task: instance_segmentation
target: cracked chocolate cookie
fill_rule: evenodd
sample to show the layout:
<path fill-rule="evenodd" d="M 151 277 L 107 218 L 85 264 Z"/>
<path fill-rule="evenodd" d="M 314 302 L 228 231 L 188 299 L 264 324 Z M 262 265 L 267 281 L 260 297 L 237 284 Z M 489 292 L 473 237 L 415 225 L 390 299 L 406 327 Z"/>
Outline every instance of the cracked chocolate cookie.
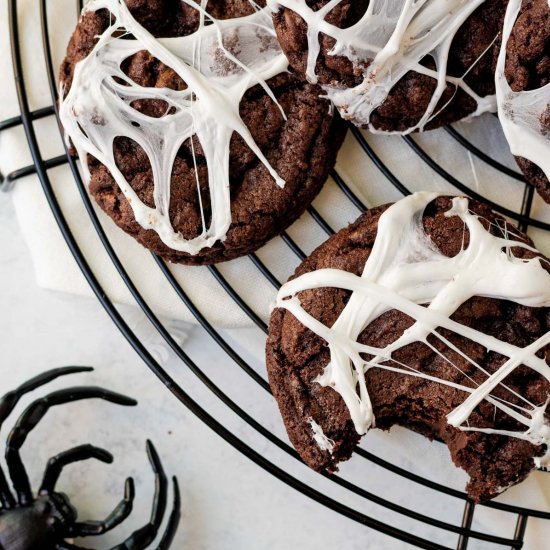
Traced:
<path fill-rule="evenodd" d="M 335 5 L 327 0 L 273 0 L 275 26 L 281 44 L 295 71 L 313 82 L 319 82 L 345 118 L 360 126 L 376 131 L 402 133 L 435 128 L 471 116 L 495 109 L 494 70 L 499 51 L 500 37 L 507 1 L 489 0 L 409 3 L 384 0 L 362 1 L 342 0 Z"/>
<path fill-rule="evenodd" d="M 297 269 L 293 277 L 281 288 L 270 322 L 266 352 L 269 380 L 291 441 L 305 463 L 316 470 L 336 470 L 339 462 L 349 459 L 363 434 L 374 427 L 386 430 L 397 424 L 448 445 L 452 461 L 471 476 L 466 490 L 474 501 L 488 500 L 524 478 L 537 466 L 547 466 L 550 431 L 547 413 L 550 386 L 550 263 L 534 249 L 530 240 L 481 203 L 424 192 L 369 211 L 321 245 Z"/>
<path fill-rule="evenodd" d="M 166 0 L 144 1 L 89 1 L 67 50 L 60 77 L 62 89 L 60 112 L 63 125 L 86 168 L 91 195 L 116 224 L 146 247 L 169 261 L 195 265 L 216 263 L 253 252 L 296 220 L 319 192 L 333 166 L 346 128 L 316 85 L 304 82 L 287 72 L 288 63 L 277 41 L 270 13 L 266 8 L 256 10 L 247 0 L 210 0 L 204 10 L 198 5 Z"/>
<path fill-rule="evenodd" d="M 523 126 L 541 134 L 541 144 L 545 139 L 547 151 L 546 156 L 550 155 L 550 87 L 543 93 L 542 88 L 550 85 L 550 8 L 547 0 L 519 0 L 519 10 L 506 46 L 506 55 L 505 76 L 512 92 L 518 93 L 539 90 L 540 96 L 521 104 L 521 94 L 517 96 L 518 108 L 523 110 L 525 114 L 532 114 L 531 120 L 525 120 Z M 537 191 L 546 202 L 550 203 L 550 183 L 546 174 L 536 163 L 522 157 L 517 157 L 517 161 L 527 180 L 536 187 Z M 525 138 L 522 132 L 518 128 L 510 130 L 510 134 L 514 133 L 520 141 Z M 501 118 L 506 117 L 508 113 L 501 113 Z"/>

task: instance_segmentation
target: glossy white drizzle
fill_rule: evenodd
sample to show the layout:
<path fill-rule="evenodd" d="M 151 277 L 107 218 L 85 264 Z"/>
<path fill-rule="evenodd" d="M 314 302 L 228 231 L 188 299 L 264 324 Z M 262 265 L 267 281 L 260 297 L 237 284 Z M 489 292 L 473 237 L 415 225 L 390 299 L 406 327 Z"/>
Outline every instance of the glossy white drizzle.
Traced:
<path fill-rule="evenodd" d="M 550 274 L 543 268 L 540 258 L 525 260 L 514 257 L 511 248 L 535 249 L 515 239 L 506 227 L 501 228 L 503 237 L 494 236 L 487 231 L 476 215 L 469 212 L 467 198 L 454 198 L 452 208 L 445 215 L 460 217 L 469 232 L 469 245 L 452 258 L 442 255 L 423 230 L 422 217 L 426 206 L 439 195 L 422 191 L 400 201 L 386 210 L 379 219 L 377 236 L 361 277 L 338 269 L 322 269 L 305 274 L 285 284 L 278 293 L 276 306 L 287 310 L 328 344 L 331 360 L 316 382 L 325 387 L 331 387 L 341 395 L 348 408 L 357 432 L 363 435 L 375 422 L 364 374 L 368 369 L 377 368 L 418 377 L 450 386 L 469 394 L 463 403 L 448 415 L 448 423 L 463 430 L 473 430 L 509 435 L 540 444 L 550 444 L 550 427 L 544 414 L 546 404 L 532 404 L 519 395 L 522 406 L 510 404 L 491 395 L 492 389 L 520 364 L 527 365 L 550 381 L 550 366 L 535 353 L 550 342 L 550 331 L 525 348 L 515 346 L 453 321 L 449 317 L 473 295 L 507 300 L 530 307 L 550 307 Z M 430 334 L 439 339 L 451 350 L 469 361 L 488 376 L 482 385 L 464 386 L 428 375 L 396 361 L 392 356 L 395 351 L 414 342 L 423 342 L 436 353 L 441 354 L 427 339 Z M 317 288 L 337 288 L 352 291 L 348 303 L 332 327 L 326 326 L 303 309 L 298 294 L 302 291 Z M 382 314 L 391 309 L 399 310 L 415 320 L 414 324 L 384 349 L 358 343 L 357 339 L 366 327 Z M 526 426 L 525 432 L 510 432 L 464 426 L 473 410 L 484 399 Z M 439 327 L 447 329 L 509 359 L 491 375 L 435 330 Z M 545 465 L 550 458 L 550 450 L 539 463 Z M 360 354 L 374 356 L 370 361 L 363 359 Z M 451 359 L 441 356 L 452 366 Z"/>
<path fill-rule="evenodd" d="M 367 10 L 361 19 L 351 27 L 342 29 L 328 23 L 324 18 L 343 0 L 331 0 L 322 8 L 317 11 L 312 10 L 304 0 L 267 0 L 275 12 L 283 6 L 297 13 L 306 22 L 308 46 L 307 78 L 317 83 L 316 64 L 320 51 L 319 37 L 322 32 L 336 41 L 330 55 L 348 57 L 364 76 L 363 82 L 354 88 L 346 88 L 334 82 L 323 86 L 324 90 L 340 111 L 343 117 L 376 133 L 371 121 L 371 115 L 386 99 L 389 93 L 407 72 L 412 71 L 430 76 L 438 83 L 425 113 L 416 125 L 401 133 L 407 133 L 423 129 L 441 110 L 437 105 L 449 83 L 463 90 L 477 102 L 477 110 L 470 116 L 476 116 L 488 111 L 496 111 L 495 96 L 480 97 L 463 80 L 476 63 L 460 78 L 447 76 L 448 57 L 452 41 L 460 27 L 484 0 L 371 0 Z M 436 65 L 436 70 L 429 69 L 420 63 L 426 56 L 432 57 Z M 369 58 L 373 61 L 365 69 L 364 64 Z"/>
<path fill-rule="evenodd" d="M 550 179 L 550 122 L 544 127 L 542 121 L 544 114 L 550 119 L 550 83 L 538 89 L 525 91 L 515 92 L 511 89 L 505 75 L 507 45 L 522 6 L 522 0 L 509 0 L 504 24 L 502 45 L 498 60 L 496 72 L 496 89 L 499 119 L 513 154 L 530 160 L 542 169 L 546 176 Z"/>
<path fill-rule="evenodd" d="M 238 133 L 269 171 L 278 186 L 285 185 L 261 152 L 239 114 L 239 105 L 246 91 L 259 83 L 275 103 L 277 101 L 265 81 L 287 70 L 288 63 L 277 42 L 269 11 L 265 9 L 246 17 L 228 20 L 215 20 L 205 12 L 206 0 L 199 5 L 191 0 L 181 0 L 201 11 L 200 29 L 187 37 L 156 39 L 134 19 L 122 0 L 91 0 L 86 7 L 86 11 L 109 10 L 115 19 L 99 38 L 92 52 L 76 65 L 71 89 L 60 105 L 60 117 L 66 131 L 78 151 L 85 174 L 89 178 L 85 154 L 90 154 L 106 166 L 132 207 L 136 220 L 142 227 L 156 231 L 164 243 L 172 249 L 192 254 L 225 239 L 231 220 L 229 177 L 229 143 L 234 132 Z M 202 233 L 193 239 L 186 239 L 172 227 L 169 217 L 171 173 L 180 146 L 195 134 L 200 141 L 208 167 L 208 181 L 212 212 L 211 225 L 207 227 L 203 216 Z M 154 182 L 154 209 L 143 203 L 116 165 L 113 149 L 114 139 L 121 136 L 129 137 L 143 148 L 151 164 Z M 141 50 L 147 50 L 154 57 L 173 69 L 189 87 L 183 91 L 139 86 L 124 74 L 120 63 Z M 130 103 L 139 99 L 161 99 L 167 103 L 167 114 L 159 118 L 149 117 L 132 108 Z"/>
<path fill-rule="evenodd" d="M 335 445 L 334 441 L 326 436 L 323 431 L 321 427 L 314 419 L 310 417 L 308 421 L 313 432 L 313 437 L 317 444 L 321 450 L 330 452 L 332 454 Z"/>

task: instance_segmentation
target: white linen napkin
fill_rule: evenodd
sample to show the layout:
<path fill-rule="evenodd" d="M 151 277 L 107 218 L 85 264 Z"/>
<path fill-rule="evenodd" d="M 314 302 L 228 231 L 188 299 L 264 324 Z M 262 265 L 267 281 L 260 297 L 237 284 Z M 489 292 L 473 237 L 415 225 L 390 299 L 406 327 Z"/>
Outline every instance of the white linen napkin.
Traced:
<path fill-rule="evenodd" d="M 44 288 L 90 296 L 91 291 L 75 263 L 56 225 L 37 177 L 32 176 L 17 181 L 11 193 L 21 228 L 33 259 L 37 283 Z M 518 210 L 525 189 L 522 184 L 490 167 L 459 145 L 443 129 L 415 136 L 414 140 L 454 177 L 487 198 L 513 210 Z M 67 165 L 48 171 L 53 187 L 73 233 L 98 279 L 111 299 L 119 304 L 135 304 L 104 250 L 92 226 Z M 175 294 L 147 251 L 116 227 L 113 222 L 98 209 L 98 214 L 110 240 L 135 284 L 156 313 L 174 319 L 193 322 L 193 317 Z M 24 70 L 24 80 L 32 111 L 52 104 L 41 43 L 39 7 L 33 0 L 18 0 L 19 32 Z M 226 327 L 242 327 L 250 325 L 250 320 L 229 297 L 206 268 L 171 266 L 171 271 L 193 301 L 214 325 Z M 437 174 L 399 137 L 367 135 L 368 142 L 383 163 L 412 191 L 427 189 L 457 194 L 458 190 Z M 338 158 L 337 170 L 355 193 L 369 206 L 399 199 L 401 195 L 368 157 L 350 133 Z M 219 270 L 261 318 L 267 319 L 276 291 L 247 257 L 219 265 Z M 495 117 L 487 115 L 475 121 L 458 123 L 455 128 L 493 158 L 512 168 L 516 167 Z M 19 109 L 13 82 L 7 16 L 8 3 L 0 4 L 0 70 L 3 80 L 0 90 L 0 120 L 18 115 Z M 73 0 L 58 0 L 48 3 L 48 18 L 52 51 L 56 68 L 61 62 L 67 42 L 77 19 Z M 344 196 L 333 181 L 329 181 L 314 205 L 335 231 L 354 220 L 359 212 Z M 526 482 L 505 494 L 501 499 L 524 505 L 550 510 L 550 474 L 535 474 Z M 23 131 L 21 127 L 0 133 L 0 171 L 5 174 L 29 164 L 31 160 Z M 279 237 L 259 251 L 258 256 L 283 283 L 299 262 Z M 456 475 L 443 445 L 432 445 L 434 453 L 408 453 L 416 472 L 430 477 L 434 471 L 449 472 L 449 479 Z M 307 254 L 327 237 L 317 225 L 308 213 L 287 231 Z M 45 160 L 63 153 L 62 142 L 55 120 L 51 117 L 35 123 L 41 153 Z M 531 522 L 528 548 L 547 548 L 550 532 L 550 522 Z M 402 453 L 410 445 L 417 445 L 419 437 L 401 430 L 396 438 L 383 438 L 385 451 Z M 533 228 L 530 232 L 540 250 L 550 255 L 550 234 Z M 550 223 L 550 207 L 536 196 L 533 209 L 535 217 Z M 485 509 L 484 525 L 499 530 L 503 518 Z"/>

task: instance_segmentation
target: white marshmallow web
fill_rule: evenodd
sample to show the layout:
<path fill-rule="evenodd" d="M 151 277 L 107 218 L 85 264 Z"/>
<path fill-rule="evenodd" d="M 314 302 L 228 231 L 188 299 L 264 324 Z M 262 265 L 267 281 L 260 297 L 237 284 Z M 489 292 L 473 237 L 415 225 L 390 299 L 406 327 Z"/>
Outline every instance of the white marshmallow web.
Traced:
<path fill-rule="evenodd" d="M 439 195 L 434 193 L 420 192 L 405 198 L 388 208 L 379 219 L 376 239 L 361 276 L 337 269 L 320 269 L 300 276 L 284 285 L 278 293 L 276 306 L 287 310 L 301 323 L 325 341 L 330 351 L 330 361 L 316 382 L 339 393 L 347 407 L 357 432 L 362 435 L 376 424 L 365 380 L 365 372 L 375 368 L 421 378 L 455 388 L 469 395 L 447 418 L 449 424 L 465 431 L 472 430 L 515 437 L 548 447 L 545 456 L 534 460 L 537 466 L 546 467 L 550 462 L 550 425 L 545 415 L 547 402 L 534 404 L 504 385 L 522 404 L 512 404 L 490 394 L 517 366 L 526 365 L 550 382 L 550 366 L 536 353 L 550 343 L 550 331 L 525 348 L 518 347 L 451 320 L 452 314 L 471 297 L 478 296 L 506 300 L 529 307 L 550 307 L 550 275 L 543 266 L 541 258 L 519 259 L 512 254 L 515 247 L 537 252 L 532 247 L 513 238 L 513 233 L 501 226 L 502 237 L 491 234 L 476 215 L 470 212 L 467 198 L 454 198 L 452 208 L 445 216 L 459 216 L 469 233 L 469 245 L 452 258 L 444 256 L 425 233 L 422 224 L 423 213 L 427 205 Z M 430 335 L 436 337 L 450 350 L 469 362 L 487 377 L 479 386 L 471 379 L 471 387 L 426 374 L 393 358 L 394 352 L 414 342 L 422 342 L 443 358 L 446 363 L 460 370 L 452 361 L 427 340 Z M 303 309 L 298 294 L 306 289 L 335 288 L 351 291 L 349 301 L 330 329 Z M 392 309 L 399 310 L 414 320 L 413 325 L 386 347 L 380 348 L 358 343 L 359 335 L 382 314 Z M 478 428 L 467 425 L 470 414 L 484 400 L 525 426 L 525 432 Z M 491 375 L 439 332 L 438 328 L 446 329 L 508 359 Z M 314 438 L 319 442 L 318 434 L 314 429 Z M 369 361 L 362 354 L 373 356 Z"/>
<path fill-rule="evenodd" d="M 436 86 L 426 111 L 417 123 L 399 134 L 407 134 L 424 128 L 451 100 L 438 107 L 448 84 L 463 91 L 476 101 L 477 107 L 471 117 L 496 110 L 495 96 L 481 97 L 465 82 L 465 78 L 496 40 L 497 35 L 489 47 L 461 77 L 447 76 L 448 57 L 453 39 L 462 25 L 485 0 L 371 0 L 366 11 L 359 21 L 347 28 L 341 29 L 327 22 L 326 17 L 343 0 L 331 0 L 316 12 L 306 4 L 306 0 L 267 0 L 275 12 L 284 7 L 293 11 L 301 17 L 307 25 L 308 58 L 306 75 L 310 81 L 317 82 L 316 66 L 320 51 L 320 35 L 324 34 L 334 39 L 336 43 L 328 55 L 347 57 L 361 73 L 364 79 L 358 86 L 350 88 L 334 83 L 323 85 L 323 89 L 345 118 L 373 132 L 378 131 L 371 122 L 371 115 L 382 104 L 399 81 L 410 71 L 426 75 L 434 79 Z M 431 69 L 420 64 L 428 56 L 435 61 L 436 69 Z M 365 67 L 367 60 L 373 61 Z"/>
<path fill-rule="evenodd" d="M 327 451 L 332 454 L 334 448 L 335 442 L 324 434 L 322 428 L 314 419 L 310 417 L 308 421 L 313 432 L 313 437 L 321 450 Z"/>
<path fill-rule="evenodd" d="M 284 182 L 263 155 L 239 114 L 239 106 L 246 91 L 259 83 L 276 104 L 276 98 L 265 81 L 287 70 L 288 63 L 278 44 L 269 11 L 257 9 L 251 16 L 226 20 L 216 20 L 206 13 L 207 0 L 201 0 L 200 6 L 191 0 L 181 0 L 200 12 L 200 26 L 196 32 L 184 37 L 157 39 L 135 20 L 122 0 L 90 0 L 84 11 L 109 10 L 114 19 L 101 35 L 91 53 L 76 65 L 72 85 L 65 98 L 61 89 L 60 117 L 65 130 L 78 152 L 86 179 L 90 179 L 86 159 L 88 153 L 106 166 L 130 204 L 136 220 L 143 228 L 155 230 L 164 244 L 172 249 L 194 255 L 226 238 L 231 222 L 229 167 L 229 144 L 234 132 L 240 135 L 273 177 L 275 185 L 284 186 Z M 208 169 L 208 182 L 212 214 L 209 228 L 202 215 L 202 232 L 194 238 L 187 239 L 173 228 L 169 217 L 171 176 L 175 158 L 182 144 L 195 136 L 200 141 Z M 117 166 L 113 148 L 115 139 L 123 136 L 130 138 L 144 150 L 150 162 L 154 183 L 154 208 L 143 203 Z M 177 73 L 187 86 L 183 91 L 140 86 L 127 77 L 120 66 L 126 60 L 143 49 Z M 131 105 L 134 100 L 162 99 L 167 105 L 167 113 L 159 118 L 150 117 L 135 110 Z M 200 205 L 202 213 L 202 199 L 198 188 Z"/>
<path fill-rule="evenodd" d="M 550 83 L 538 89 L 516 92 L 511 89 L 505 75 L 507 52 L 507 45 L 520 12 L 523 0 L 510 0 L 508 4 L 504 23 L 502 45 L 497 64 L 496 75 L 496 89 L 499 119 L 513 154 L 526 158 L 541 168 L 546 177 L 550 179 Z M 548 4 L 550 10 L 550 0 Z"/>

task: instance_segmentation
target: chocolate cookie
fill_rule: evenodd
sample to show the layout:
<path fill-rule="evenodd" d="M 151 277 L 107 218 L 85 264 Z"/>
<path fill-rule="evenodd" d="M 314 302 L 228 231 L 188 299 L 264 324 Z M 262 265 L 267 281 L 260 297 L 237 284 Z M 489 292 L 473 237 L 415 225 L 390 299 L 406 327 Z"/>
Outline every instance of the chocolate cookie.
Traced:
<path fill-rule="evenodd" d="M 506 54 L 505 75 L 512 92 L 521 92 L 540 89 L 550 83 L 550 8 L 547 0 L 524 0 L 521 4 L 520 10 L 507 43 Z M 538 192 L 545 201 L 550 203 L 550 181 L 541 168 L 534 163 L 522 157 L 518 157 L 517 162 L 529 182 L 535 186 Z M 541 133 L 550 135 L 550 88 L 546 94 L 547 107 L 540 117 Z M 546 139 L 550 152 L 550 138 Z"/>
<path fill-rule="evenodd" d="M 344 117 L 359 126 L 385 132 L 407 132 L 424 129 L 432 129 L 494 108 L 494 71 L 499 49 L 499 39 L 507 1 L 499 0 L 477 0 L 473 2 L 432 3 L 421 8 L 412 4 L 408 9 L 396 2 L 375 1 L 372 10 L 376 15 L 366 13 L 368 1 L 343 0 L 324 17 L 333 27 L 321 26 L 311 11 L 322 10 L 329 0 L 279 0 L 273 3 L 281 8 L 274 13 L 275 25 L 280 42 L 293 68 L 311 81 L 318 81 L 324 86 Z M 438 77 L 443 78 L 447 74 L 447 85 L 436 91 Z M 399 27 L 403 31 L 399 37 L 392 33 Z M 443 57 L 442 52 L 448 52 L 448 61 Z M 321 49 L 317 56 L 317 43 Z M 347 28 L 344 33 L 337 28 Z M 403 24 L 410 19 L 411 25 Z"/>
<path fill-rule="evenodd" d="M 314 469 L 334 471 L 340 461 L 349 459 L 362 434 L 374 427 L 388 430 L 396 424 L 447 444 L 454 463 L 470 475 L 467 492 L 476 501 L 488 500 L 526 477 L 536 464 L 546 465 L 548 454 L 541 458 L 548 443 L 548 422 L 546 416 L 550 385 L 546 372 L 550 359 L 550 264 L 532 248 L 529 238 L 512 229 L 485 205 L 462 198 L 439 197 L 430 193 L 418 193 L 395 204 L 372 209 L 316 249 L 298 268 L 292 278 L 281 288 L 270 322 L 266 353 L 269 379 L 290 439 L 305 463 Z"/>
<path fill-rule="evenodd" d="M 128 9 L 114 0 L 107 2 L 111 13 L 104 9 L 94 11 L 94 2 L 89 3 L 69 44 L 60 79 L 64 91 L 60 109 L 63 124 L 80 156 L 87 158 L 90 193 L 115 223 L 145 246 L 169 261 L 197 265 L 227 260 L 253 252 L 296 220 L 319 192 L 333 166 L 346 128 L 316 85 L 305 83 L 287 72 L 287 62 L 277 42 L 268 10 L 255 10 L 247 0 L 209 0 L 205 14 L 184 2 L 127 0 Z M 224 36 L 221 44 L 216 29 Z"/>

